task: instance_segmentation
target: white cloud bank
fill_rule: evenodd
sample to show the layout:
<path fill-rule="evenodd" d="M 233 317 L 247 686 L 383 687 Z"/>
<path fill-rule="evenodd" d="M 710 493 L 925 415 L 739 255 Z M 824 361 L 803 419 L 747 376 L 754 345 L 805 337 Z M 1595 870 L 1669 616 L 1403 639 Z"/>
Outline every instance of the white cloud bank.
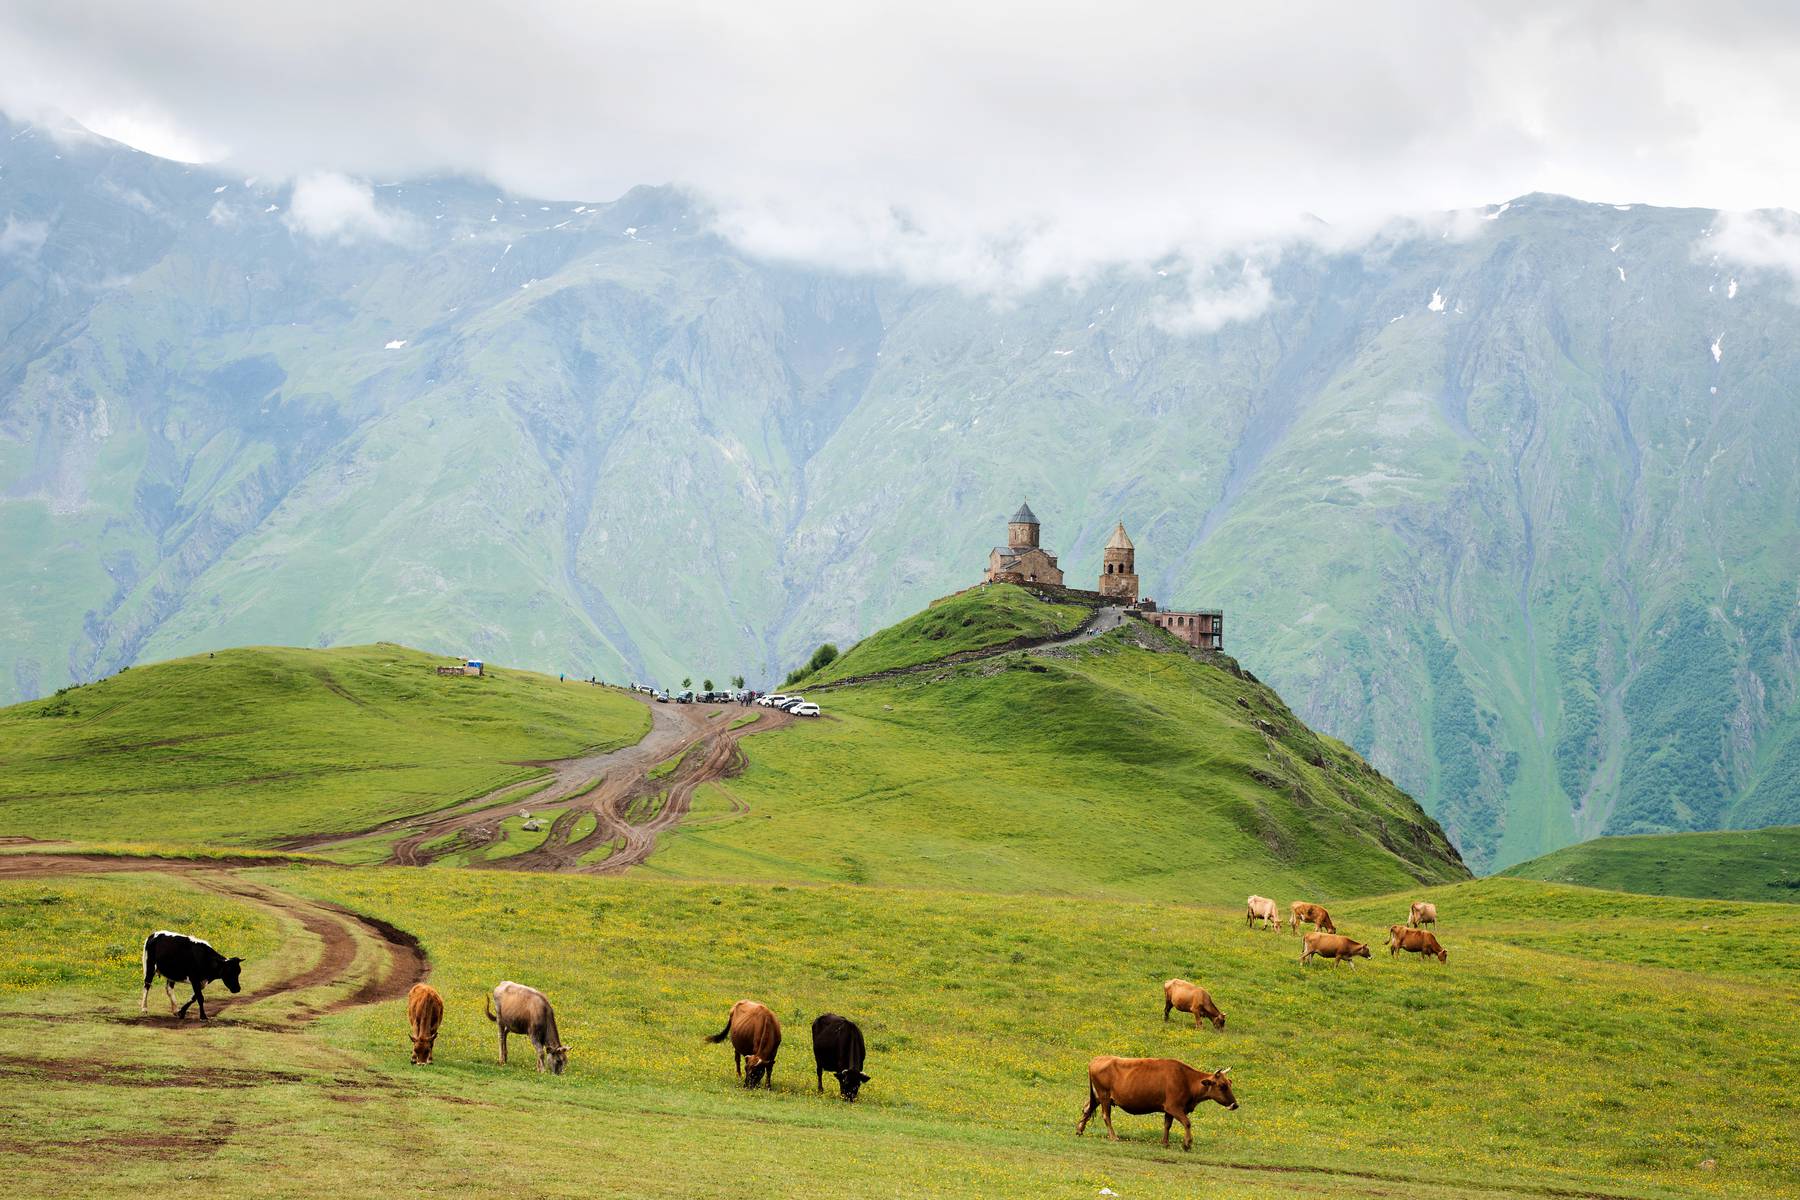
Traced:
<path fill-rule="evenodd" d="M 1721 214 L 1711 234 L 1696 245 L 1697 254 L 1710 253 L 1753 272 L 1763 272 L 1782 277 L 1790 285 L 1795 302 L 1800 303 L 1800 215 L 1785 211 L 1759 211 L 1755 212 Z M 1729 297 L 1735 298 L 1738 288 L 1737 279 L 1729 283 Z"/>
<path fill-rule="evenodd" d="M 1167 264 L 1209 283 L 1168 322 L 1198 328 L 1266 303 L 1268 280 L 1241 247 L 1360 237 L 1397 213 L 1466 210 L 1537 189 L 1601 200 L 1743 209 L 1800 206 L 1800 20 L 1800 6 L 1768 0 L 1617 0 L 1266 5 L 1127 0 L 1104 6 L 1040 0 L 855 0 L 724 5 L 697 0 L 645 4 L 443 0 L 421 21 L 418 6 L 386 0 L 248 6 L 217 0 L 90 0 L 78 5 L 0 5 L 0 108 L 27 115 L 49 105 L 181 154 L 222 146 L 247 174 L 317 181 L 287 220 L 313 237 L 401 236 L 348 177 L 391 178 L 440 169 L 476 173 L 527 194 L 608 199 L 639 183 L 680 183 L 705 199 L 719 228 L 752 251 L 852 269 L 882 269 L 1004 292 L 1086 274 L 1112 263 Z"/>
<path fill-rule="evenodd" d="M 316 239 L 345 242 L 367 237 L 390 241 L 403 241 L 409 231 L 403 216 L 379 210 L 369 185 L 332 172 L 313 172 L 302 176 L 294 185 L 284 220 L 290 229 Z"/>

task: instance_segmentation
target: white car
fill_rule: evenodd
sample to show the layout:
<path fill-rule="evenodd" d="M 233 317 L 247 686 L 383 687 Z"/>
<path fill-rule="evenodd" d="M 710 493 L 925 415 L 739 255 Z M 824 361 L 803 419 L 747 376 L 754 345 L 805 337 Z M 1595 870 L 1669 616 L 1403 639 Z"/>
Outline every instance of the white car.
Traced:
<path fill-rule="evenodd" d="M 760 698 L 757 702 L 758 705 L 766 707 L 778 707 L 787 702 L 789 698 L 783 694 L 771 694 Z"/>
<path fill-rule="evenodd" d="M 793 706 L 789 711 L 794 715 L 808 717 L 818 717 L 822 714 L 820 708 L 816 703 L 808 702 L 803 702 Z"/>

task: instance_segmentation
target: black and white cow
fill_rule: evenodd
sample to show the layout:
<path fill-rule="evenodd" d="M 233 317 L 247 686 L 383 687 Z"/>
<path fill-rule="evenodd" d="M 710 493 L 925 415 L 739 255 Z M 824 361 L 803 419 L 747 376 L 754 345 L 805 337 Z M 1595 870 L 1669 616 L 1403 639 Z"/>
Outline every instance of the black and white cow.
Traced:
<path fill-rule="evenodd" d="M 862 1071 L 865 1059 L 865 1046 L 861 1029 L 853 1022 L 837 1014 L 825 1013 L 815 1020 L 812 1030 L 818 1088 L 821 1092 L 823 1073 L 832 1073 L 839 1080 L 841 1096 L 847 1101 L 855 1101 L 861 1085 L 871 1078 Z"/>
<path fill-rule="evenodd" d="M 240 972 L 242 960 L 237 957 L 225 958 L 205 941 L 169 931 L 158 931 L 147 937 L 143 948 L 144 990 L 139 1011 L 146 1011 L 150 989 L 157 975 L 162 975 L 172 1014 L 183 1018 L 189 1006 L 198 1003 L 200 1019 L 207 1020 L 202 992 L 203 985 L 214 980 L 222 981 L 230 993 L 240 992 Z M 193 996 L 177 1010 L 172 985 L 177 982 L 186 982 L 193 987 Z"/>

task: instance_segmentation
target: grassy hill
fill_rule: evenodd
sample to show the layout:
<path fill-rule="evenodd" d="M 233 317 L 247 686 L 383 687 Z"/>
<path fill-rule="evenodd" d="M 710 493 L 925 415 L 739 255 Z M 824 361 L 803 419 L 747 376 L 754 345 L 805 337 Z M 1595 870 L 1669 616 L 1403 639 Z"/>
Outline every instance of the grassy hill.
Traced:
<path fill-rule="evenodd" d="M 1377 957 L 1354 968 L 1297 967 L 1294 937 L 1245 931 L 1237 907 L 954 894 L 906 889 L 757 886 L 385 869 L 295 868 L 247 872 L 252 881 L 376 915 L 422 937 L 448 1008 L 433 1068 L 410 1068 L 402 1001 L 352 1009 L 295 1033 L 261 1028 L 265 1004 L 225 1009 L 209 1029 L 135 1024 L 136 931 L 172 914 L 248 958 L 247 992 L 267 981 L 277 942 L 294 939 L 252 906 L 169 877 L 0 880 L 0 1091 L 15 1191 L 50 1198 L 180 1191 L 228 1195 L 407 1195 L 858 1196 L 1153 1197 L 1487 1200 L 1552 1197 L 1795 1197 L 1789 1139 L 1800 1085 L 1800 907 L 1606 895 L 1522 880 L 1493 879 L 1339 905 L 1339 924 L 1372 937 L 1420 894 L 1438 902 L 1448 965 Z M 1122 1144 L 1073 1136 L 1091 1054 L 1171 1055 L 1208 1068 L 1232 1066 L 1241 1110 L 1198 1109 L 1193 1154 L 1159 1149 L 1159 1121 L 1116 1115 Z M 537 1075 L 515 1038 L 511 1067 L 498 1067 L 482 994 L 502 977 L 542 986 L 555 1004 L 572 1060 L 563 1078 Z M 736 1088 L 728 1048 L 702 1042 L 744 995 L 770 1003 L 787 1030 L 770 1093 Z M 806 1026 L 826 1009 L 858 1019 L 867 1034 L 871 1081 L 854 1107 L 815 1092 Z M 1162 1018 L 1161 981 L 1175 974 L 1207 985 L 1229 1018 L 1224 1033 Z M 332 1154 L 296 1153 L 297 1137 Z"/>
<path fill-rule="evenodd" d="M 1504 875 L 1648 894 L 1772 901 L 1800 901 L 1800 825 L 1755 830 L 1607 837 L 1584 842 L 1509 868 Z"/>
<path fill-rule="evenodd" d="M 1072 631 L 1093 611 L 1088 605 L 1048 603 L 1022 587 L 1000 584 L 941 598 L 922 611 L 864 639 L 834 661 L 789 685 L 796 689 L 938 661 L 959 653 L 1002 645 L 1021 637 L 1040 637 Z"/>
<path fill-rule="evenodd" d="M 219 652 L 135 668 L 113 677 L 0 711 L 0 834 L 96 841 L 257 845 L 298 834 L 360 829 L 390 818 L 435 809 L 538 772 L 529 762 L 636 742 L 649 726 L 646 707 L 615 691 L 500 667 L 482 678 L 438 677 L 432 669 L 445 659 L 386 643 L 325 650 L 260 647 Z"/>
<path fill-rule="evenodd" d="M 1239 904 L 1249 892 L 1327 900 L 1467 877 L 1466 870 L 1434 822 L 1413 801 L 1341 743 L 1313 734 L 1274 694 L 1222 656 L 1200 655 L 1150 625 L 1131 623 L 1077 647 L 1036 654 L 1009 654 L 829 692 L 826 717 L 754 743 L 748 773 L 726 786 L 738 811 L 716 803 L 664 841 L 644 869 L 672 877 L 823 881 L 998 891 L 1082 893 Z M 918 661 L 946 609 L 958 614 L 956 628 L 1012 629 L 1061 619 L 1016 589 L 1001 588 L 958 598 L 863 643 L 884 648 L 884 662 Z"/>

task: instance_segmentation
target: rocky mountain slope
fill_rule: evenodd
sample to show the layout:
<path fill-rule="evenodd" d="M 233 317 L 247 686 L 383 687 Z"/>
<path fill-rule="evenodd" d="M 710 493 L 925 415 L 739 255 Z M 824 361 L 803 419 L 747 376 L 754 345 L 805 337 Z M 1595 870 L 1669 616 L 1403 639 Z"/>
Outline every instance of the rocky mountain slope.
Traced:
<path fill-rule="evenodd" d="M 1225 607 L 1228 650 L 1426 803 L 1477 869 L 1504 866 L 1593 833 L 1698 829 L 1800 820 L 1799 413 L 1792 285 L 1739 271 L 1707 248 L 1715 214 L 1523 197 L 1470 224 L 1397 234 L 1358 251 L 1292 250 L 1269 268 L 1268 310 L 1206 334 L 1172 330 L 1166 314 L 1187 295 L 1179 269 L 1127 271 L 1001 305 L 959 292 L 745 258 L 678 192 L 641 188 L 612 203 L 541 202 L 461 179 L 306 189 L 157 160 L 97 139 L 0 124 L 0 698 L 29 698 L 132 662 L 244 642 L 352 643 L 388 638 L 584 675 L 777 679 L 822 639 L 846 644 L 974 578 L 1023 494 L 1073 582 L 1094 574 L 1112 521 L 1127 521 L 1147 591 L 1166 603 Z"/>

